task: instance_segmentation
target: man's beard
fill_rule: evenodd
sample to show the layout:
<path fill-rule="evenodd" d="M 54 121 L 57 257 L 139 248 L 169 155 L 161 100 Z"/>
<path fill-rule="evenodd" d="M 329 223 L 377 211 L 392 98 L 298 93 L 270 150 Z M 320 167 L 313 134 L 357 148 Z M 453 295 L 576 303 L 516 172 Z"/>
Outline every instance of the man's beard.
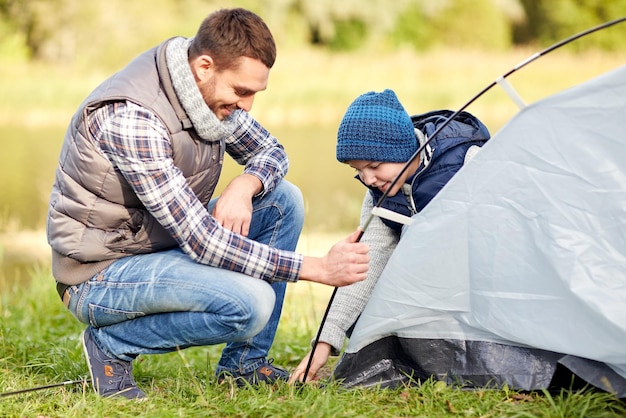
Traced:
<path fill-rule="evenodd" d="M 214 115 L 222 122 L 228 121 L 231 117 L 233 113 L 237 108 L 236 105 L 227 106 L 225 105 L 219 105 L 214 101 L 216 88 L 215 87 L 216 83 L 214 78 L 212 77 L 205 85 L 201 92 L 203 98 L 205 102 Z M 223 112 L 226 108 L 231 111 L 230 115 L 226 117 L 222 116 Z"/>

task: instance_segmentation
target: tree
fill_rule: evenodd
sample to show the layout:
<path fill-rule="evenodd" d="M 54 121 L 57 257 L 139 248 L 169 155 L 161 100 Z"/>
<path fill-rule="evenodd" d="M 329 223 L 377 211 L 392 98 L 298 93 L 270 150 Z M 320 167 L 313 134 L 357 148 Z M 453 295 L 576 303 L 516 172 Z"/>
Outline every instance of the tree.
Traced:
<path fill-rule="evenodd" d="M 609 2 L 602 0 L 520 0 L 528 17 L 522 25 L 517 25 L 514 29 L 516 43 L 525 43 L 535 41 L 546 46 L 608 21 L 626 16 L 626 2 L 620 1 Z M 598 32 L 572 45 L 572 47 L 580 49 L 595 47 L 609 50 L 624 49 L 626 45 L 626 24 L 622 24 L 603 31 Z"/>
<path fill-rule="evenodd" d="M 520 19 L 520 9 L 515 8 L 517 1 L 510 1 L 501 6 L 493 0 L 443 0 L 436 3 L 423 0 L 411 3 L 398 18 L 391 35 L 396 44 L 408 43 L 420 50 L 438 46 L 446 46 L 495 49 L 502 50 L 510 46 L 512 42 L 511 23 L 514 19 Z"/>
<path fill-rule="evenodd" d="M 198 10 L 203 15 L 220 7 L 246 7 L 262 15 L 280 42 L 288 42 L 295 46 L 312 45 L 333 50 L 348 50 L 377 47 L 394 48 L 405 44 L 421 50 L 440 45 L 501 50 L 510 46 L 530 43 L 551 44 L 595 25 L 626 15 L 626 1 L 585 0 L 330 0 L 23 0 L 0 0 L 0 35 L 11 34 L 0 38 L 0 54 L 7 43 L 22 42 L 31 59 L 71 63 L 79 59 L 88 62 L 95 60 L 117 66 L 137 53 L 174 34 L 192 36 L 199 23 Z M 604 49 L 626 49 L 626 23 L 586 38 L 575 44 L 579 48 L 600 47 Z"/>

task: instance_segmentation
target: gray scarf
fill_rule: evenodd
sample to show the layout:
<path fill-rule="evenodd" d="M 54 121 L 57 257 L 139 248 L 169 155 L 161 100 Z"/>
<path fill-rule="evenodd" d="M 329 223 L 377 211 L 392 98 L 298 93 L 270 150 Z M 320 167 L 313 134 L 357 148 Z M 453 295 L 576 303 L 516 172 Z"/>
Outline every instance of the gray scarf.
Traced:
<path fill-rule="evenodd" d="M 230 117 L 222 121 L 210 110 L 203 98 L 197 86 L 188 61 L 188 50 L 193 38 L 186 39 L 182 37 L 173 38 L 166 46 L 165 58 L 175 92 L 183 108 L 187 114 L 200 138 L 210 142 L 222 140 L 231 135 L 235 131 L 238 111 L 233 112 Z"/>

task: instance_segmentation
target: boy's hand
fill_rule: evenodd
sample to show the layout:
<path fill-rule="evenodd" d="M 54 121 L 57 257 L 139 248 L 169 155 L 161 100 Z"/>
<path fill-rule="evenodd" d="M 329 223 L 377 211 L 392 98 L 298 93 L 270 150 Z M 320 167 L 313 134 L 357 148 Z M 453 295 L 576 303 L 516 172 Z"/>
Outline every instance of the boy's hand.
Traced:
<path fill-rule="evenodd" d="M 306 381 L 317 381 L 321 378 L 317 374 L 320 369 L 327 363 L 331 351 L 331 347 L 329 344 L 322 342 L 318 342 L 313 359 L 310 366 Z M 290 385 L 296 382 L 302 382 L 304 379 L 304 375 L 311 353 L 310 351 L 301 361 L 300 363 L 292 373 L 289 380 Z"/>

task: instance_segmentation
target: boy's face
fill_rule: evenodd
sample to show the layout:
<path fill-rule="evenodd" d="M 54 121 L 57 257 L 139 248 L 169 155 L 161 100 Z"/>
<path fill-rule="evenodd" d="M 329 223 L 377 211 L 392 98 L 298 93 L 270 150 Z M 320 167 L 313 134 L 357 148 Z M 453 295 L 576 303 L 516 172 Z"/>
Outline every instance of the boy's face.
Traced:
<path fill-rule="evenodd" d="M 362 160 L 351 160 L 346 163 L 356 170 L 360 178 L 366 185 L 374 187 L 385 193 L 393 181 L 406 163 L 384 162 L 377 162 Z M 386 195 L 390 197 L 396 195 L 408 177 L 414 173 L 419 165 L 419 157 L 408 168 L 389 191 Z"/>

